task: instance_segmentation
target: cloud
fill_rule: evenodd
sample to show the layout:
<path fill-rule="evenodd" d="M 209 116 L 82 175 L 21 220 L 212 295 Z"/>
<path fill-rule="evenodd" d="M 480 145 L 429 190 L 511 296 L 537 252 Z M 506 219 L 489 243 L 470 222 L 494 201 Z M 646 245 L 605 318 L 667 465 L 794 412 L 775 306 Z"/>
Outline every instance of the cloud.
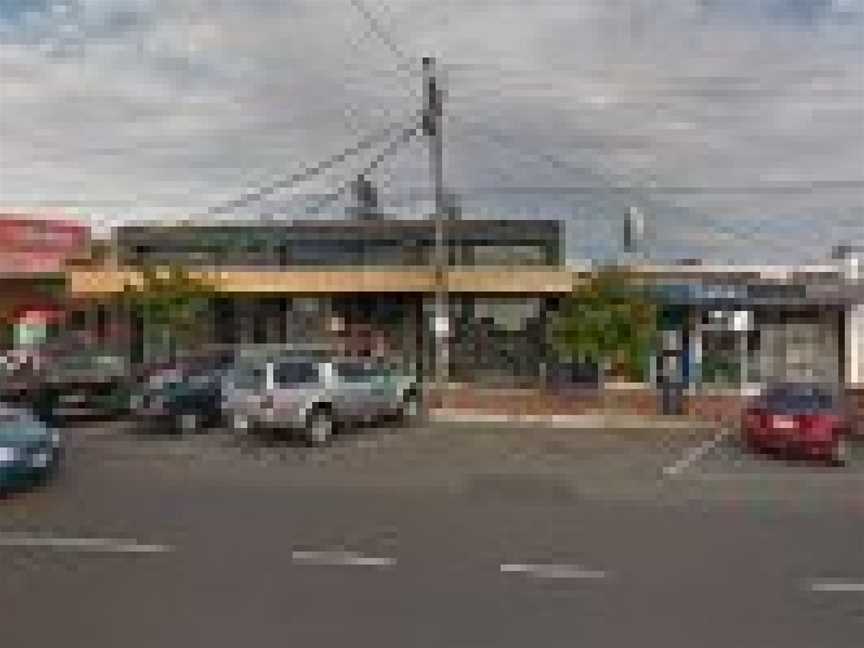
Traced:
<path fill-rule="evenodd" d="M 820 189 L 810 195 L 773 193 L 684 195 L 643 190 L 631 194 L 599 191 L 607 186 L 745 186 L 861 178 L 864 165 L 864 13 L 861 1 L 625 0 L 618 2 L 384 2 L 365 1 L 409 57 L 438 54 L 448 82 L 447 173 L 450 184 L 465 188 L 522 185 L 594 187 L 581 194 L 472 195 L 462 199 L 467 214 L 568 218 L 569 252 L 574 256 L 613 255 L 626 205 L 638 203 L 654 223 L 657 256 L 729 255 L 743 258 L 766 254 L 765 237 L 776 240 L 776 257 L 823 255 L 836 240 L 864 237 L 861 192 Z M 5 210 L 53 207 L 115 220 L 193 214 L 271 178 L 322 159 L 417 108 L 418 65 L 397 71 L 393 55 L 346 0 L 172 0 L 87 0 L 19 2 L 0 11 L 0 206 Z M 396 212 L 414 216 L 429 203 L 405 197 L 425 184 L 426 154 L 417 142 L 381 169 L 378 180 Z M 304 189 L 315 195 L 331 191 L 370 160 L 372 155 Z M 303 211 L 314 196 L 282 196 L 261 206 L 262 211 Z M 719 252 L 710 242 L 719 231 L 737 231 Z M 820 242 L 818 251 L 802 244 L 804 240 Z"/>

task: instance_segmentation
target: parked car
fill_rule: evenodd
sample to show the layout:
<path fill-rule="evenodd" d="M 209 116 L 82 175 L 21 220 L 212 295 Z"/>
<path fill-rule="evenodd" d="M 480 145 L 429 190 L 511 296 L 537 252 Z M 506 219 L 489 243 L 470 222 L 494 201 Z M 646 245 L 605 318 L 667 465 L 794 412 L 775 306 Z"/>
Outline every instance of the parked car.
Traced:
<path fill-rule="evenodd" d="M 752 449 L 777 451 L 797 456 L 816 458 L 842 464 L 848 460 L 849 437 L 854 433 L 854 419 L 841 392 L 832 386 L 808 383 L 782 383 L 771 385 L 744 410 L 742 424 L 743 441 Z"/>
<path fill-rule="evenodd" d="M 129 375 L 128 364 L 123 356 L 105 350 L 85 349 L 45 357 L 40 360 L 40 365 L 35 371 L 27 398 L 36 413 L 45 421 L 51 424 L 78 416 L 90 414 L 119 415 L 127 413 L 132 380 Z"/>
<path fill-rule="evenodd" d="M 27 409 L 0 403 L 0 493 L 17 488 L 47 476 L 55 469 L 60 459 L 61 449 L 60 434 L 32 415 Z"/>
<path fill-rule="evenodd" d="M 13 350 L 0 354 L 0 401 L 8 403 L 15 403 L 25 401 L 30 393 L 32 394 L 34 386 L 38 384 L 35 368 L 38 364 L 38 357 L 36 353 L 17 350 Z"/>
<path fill-rule="evenodd" d="M 260 427 L 282 432 L 302 431 L 308 443 L 318 445 L 328 442 L 334 433 L 343 426 L 372 421 L 393 413 L 409 420 L 421 414 L 421 390 L 411 372 L 399 371 L 386 363 L 349 359 L 323 359 L 317 355 L 277 354 L 263 357 L 241 358 L 226 376 L 223 385 L 223 405 L 226 416 L 235 430 L 248 431 Z"/>
<path fill-rule="evenodd" d="M 147 420 L 172 432 L 186 432 L 199 431 L 216 426 L 221 422 L 222 380 L 224 372 L 233 360 L 233 354 L 216 353 L 194 358 L 187 358 L 148 372 L 133 390 L 130 399 L 130 410 L 135 418 Z"/>

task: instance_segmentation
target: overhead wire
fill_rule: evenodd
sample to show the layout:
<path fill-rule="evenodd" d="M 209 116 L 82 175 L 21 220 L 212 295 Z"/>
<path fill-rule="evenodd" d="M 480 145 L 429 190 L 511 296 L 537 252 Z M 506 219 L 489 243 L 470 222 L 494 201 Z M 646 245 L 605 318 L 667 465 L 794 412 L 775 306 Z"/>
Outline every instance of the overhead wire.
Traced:
<path fill-rule="evenodd" d="M 548 152 L 526 149 L 513 137 L 485 123 L 467 121 L 451 113 L 448 118 L 469 128 L 473 128 L 484 137 L 506 148 L 515 149 L 523 154 L 542 161 L 557 169 L 571 172 L 584 173 L 583 169 L 576 171 L 572 164 Z M 366 20 L 372 30 L 397 59 L 397 73 L 412 63 L 410 59 L 396 43 L 392 35 L 371 13 L 361 0 L 348 0 Z M 681 194 L 704 194 L 712 192 L 710 187 L 627 187 L 614 185 L 610 187 L 599 188 L 575 187 L 568 192 L 575 193 L 591 191 L 602 191 L 609 194 L 639 192 Z M 785 187 L 785 191 L 804 193 L 811 191 L 817 186 L 826 189 L 852 189 L 864 186 L 864 181 L 852 180 L 837 180 L 814 183 L 806 183 L 795 188 Z M 748 242 L 756 240 L 786 251 L 797 248 L 778 244 L 776 240 L 768 239 L 752 234 L 746 234 L 716 223 L 714 230 Z M 777 192 L 777 187 L 766 187 L 760 188 L 715 187 L 713 193 L 768 193 Z"/>
<path fill-rule="evenodd" d="M 406 123 L 419 117 L 421 111 L 416 111 L 408 119 L 394 122 L 385 128 L 323 160 L 302 170 L 278 179 L 267 184 L 243 193 L 237 198 L 220 203 L 205 210 L 207 215 L 224 214 L 261 200 L 279 191 L 283 191 L 333 168 L 335 166 L 385 140 L 395 131 L 402 133 L 406 127 Z"/>
<path fill-rule="evenodd" d="M 416 124 L 402 130 L 397 137 L 390 141 L 386 147 L 368 164 L 361 170 L 361 175 L 367 175 L 373 172 L 386 158 L 394 153 L 399 146 L 408 141 L 420 131 L 420 125 Z M 333 203 L 344 195 L 352 185 L 354 179 L 350 179 L 345 181 L 333 192 L 327 195 L 313 206 L 306 209 L 307 215 L 317 215 L 325 208 Z"/>

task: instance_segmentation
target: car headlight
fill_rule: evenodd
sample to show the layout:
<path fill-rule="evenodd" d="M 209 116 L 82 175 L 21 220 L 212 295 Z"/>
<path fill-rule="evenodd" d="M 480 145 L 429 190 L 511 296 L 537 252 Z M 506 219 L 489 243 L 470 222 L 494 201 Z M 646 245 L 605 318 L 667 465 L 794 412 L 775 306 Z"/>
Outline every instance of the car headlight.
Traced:
<path fill-rule="evenodd" d="M 0 447 L 0 464 L 5 463 L 9 463 L 15 461 L 19 459 L 21 455 L 19 450 L 15 448 L 9 447 Z"/>

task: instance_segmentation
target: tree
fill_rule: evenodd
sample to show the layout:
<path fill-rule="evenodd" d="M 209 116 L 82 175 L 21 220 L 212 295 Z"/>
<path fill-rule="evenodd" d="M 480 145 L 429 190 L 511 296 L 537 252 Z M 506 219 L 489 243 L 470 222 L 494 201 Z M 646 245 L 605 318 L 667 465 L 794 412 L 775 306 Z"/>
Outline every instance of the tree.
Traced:
<path fill-rule="evenodd" d="M 655 342 L 657 326 L 657 308 L 645 295 L 631 275 L 621 270 L 611 269 L 598 272 L 586 283 L 579 286 L 562 301 L 557 315 L 551 319 L 551 337 L 553 345 L 560 355 L 596 364 L 606 372 L 636 381 L 644 380 L 646 367 Z"/>
<path fill-rule="evenodd" d="M 150 343 L 160 347 L 174 357 L 179 348 L 190 348 L 200 336 L 202 315 L 209 311 L 213 295 L 212 287 L 200 279 L 192 276 L 184 269 L 178 266 L 164 267 L 147 267 L 139 271 L 140 281 L 124 285 L 121 299 L 128 311 L 141 317 L 144 324 L 144 337 Z"/>

